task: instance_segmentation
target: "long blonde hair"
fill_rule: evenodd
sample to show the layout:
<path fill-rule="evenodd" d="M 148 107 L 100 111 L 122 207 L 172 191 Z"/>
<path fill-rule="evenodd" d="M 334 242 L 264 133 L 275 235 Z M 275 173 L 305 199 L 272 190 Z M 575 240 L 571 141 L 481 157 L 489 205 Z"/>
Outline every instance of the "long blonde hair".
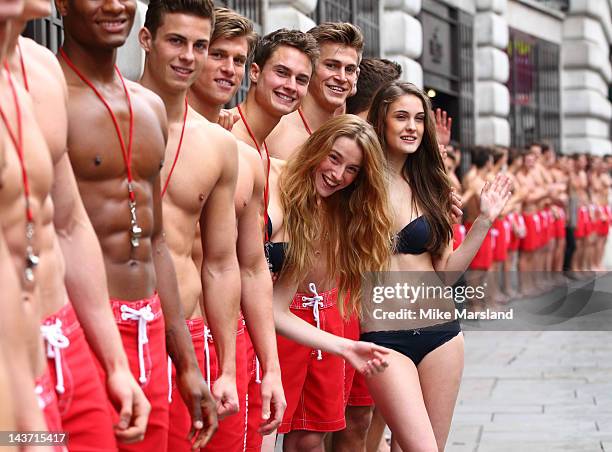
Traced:
<path fill-rule="evenodd" d="M 393 230 L 393 217 L 389 202 L 385 161 L 381 146 L 371 125 L 355 115 L 341 115 L 330 120 L 320 127 L 291 158 L 280 178 L 280 199 L 284 214 L 285 231 L 289 237 L 283 273 L 294 281 L 299 282 L 315 265 L 315 246 L 322 241 L 326 243 L 325 257 L 328 271 L 332 278 L 336 278 L 339 290 L 338 307 L 345 318 L 360 311 L 361 282 L 366 273 L 386 270 L 390 259 Z M 331 152 L 334 142 L 341 137 L 347 137 L 355 141 L 363 153 L 361 168 L 356 178 L 351 185 L 325 198 L 319 196 L 315 187 L 315 171 Z M 349 300 L 344 299 L 350 291 Z"/>

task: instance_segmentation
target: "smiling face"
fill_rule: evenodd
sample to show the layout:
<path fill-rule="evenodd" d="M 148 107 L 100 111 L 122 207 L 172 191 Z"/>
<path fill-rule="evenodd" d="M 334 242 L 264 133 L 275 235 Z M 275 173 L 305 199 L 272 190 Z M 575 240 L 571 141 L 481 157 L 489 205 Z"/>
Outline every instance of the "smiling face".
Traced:
<path fill-rule="evenodd" d="M 92 47 L 110 48 L 114 49 L 123 45 L 126 41 L 133 24 L 136 8 L 136 0 L 117 0 L 113 1 L 103 0 L 58 0 L 56 4 L 63 18 L 65 35 L 84 45 Z"/>
<path fill-rule="evenodd" d="M 308 86 L 312 72 L 311 62 L 308 56 L 296 48 L 283 45 L 276 49 L 261 69 L 254 63 L 251 68 L 251 81 L 254 85 L 256 102 L 273 115 L 281 116 L 295 111 L 308 90 Z"/>
<path fill-rule="evenodd" d="M 318 166 L 315 171 L 315 187 L 320 197 L 325 198 L 345 188 L 354 182 L 360 171 L 363 157 L 363 152 L 355 140 L 347 137 L 339 137 L 334 141 L 331 151 L 323 161 Z"/>
<path fill-rule="evenodd" d="M 326 110 L 333 111 L 345 104 L 347 98 L 351 93 L 357 82 L 357 74 L 359 55 L 355 48 L 348 46 L 331 42 L 323 42 L 320 46 L 320 57 L 317 63 L 310 86 L 309 91 L 319 104 L 323 106 Z"/>
<path fill-rule="evenodd" d="M 417 151 L 422 141 L 425 129 L 425 113 L 421 99 L 414 95 L 410 94 L 405 94 L 389 105 L 385 121 L 385 139 L 389 152 L 398 152 L 404 154 L 410 154 Z"/>
<path fill-rule="evenodd" d="M 213 106 L 221 106 L 231 101 L 239 88 L 244 77 L 248 51 L 248 42 L 246 37 L 237 37 L 233 38 L 220 38 L 211 43 L 203 69 L 192 89 L 200 99 Z"/>
<path fill-rule="evenodd" d="M 175 13 L 166 13 L 160 26 L 153 37 L 145 27 L 140 34 L 141 44 L 147 53 L 147 73 L 168 89 L 183 91 L 188 89 L 195 81 L 204 65 L 207 55 L 211 29 L 211 20 L 189 14 Z"/>

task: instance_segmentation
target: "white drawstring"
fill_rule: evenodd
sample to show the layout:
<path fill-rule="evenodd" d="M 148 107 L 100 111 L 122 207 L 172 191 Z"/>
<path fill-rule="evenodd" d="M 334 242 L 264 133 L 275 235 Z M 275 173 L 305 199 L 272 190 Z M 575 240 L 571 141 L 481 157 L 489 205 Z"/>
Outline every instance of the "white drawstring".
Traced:
<path fill-rule="evenodd" d="M 144 345 L 148 343 L 147 328 L 147 322 L 154 320 L 154 314 L 153 314 L 150 306 L 148 305 L 138 310 L 131 308 L 126 305 L 121 305 L 121 316 L 122 320 L 138 320 L 138 351 L 140 374 L 139 380 L 142 385 L 147 381 L 144 362 Z"/>
<path fill-rule="evenodd" d="M 40 329 L 43 337 L 47 342 L 47 358 L 54 358 L 56 375 L 57 378 L 56 391 L 62 395 L 65 391 L 63 373 L 61 358 L 61 350 L 67 348 L 70 343 L 69 339 L 62 333 L 62 323 L 60 319 L 56 319 L 54 324 L 41 325 Z"/>
<path fill-rule="evenodd" d="M 41 384 L 39 384 L 35 386 L 35 388 L 34 392 L 36 396 L 38 405 L 41 410 L 42 410 L 46 407 L 46 403 L 42 395 L 43 395 L 44 390 Z"/>
<path fill-rule="evenodd" d="M 210 370 L 210 352 L 208 342 L 208 338 L 211 337 L 211 333 L 210 329 L 206 326 L 204 326 L 204 339 L 205 355 L 206 375 L 206 379 L 209 390 L 211 389 Z"/>
<path fill-rule="evenodd" d="M 168 371 L 167 369 L 168 375 L 168 402 L 171 403 L 172 401 L 172 361 L 170 357 L 168 355 Z"/>
<path fill-rule="evenodd" d="M 302 307 L 312 307 L 313 311 L 313 316 L 316 323 L 316 327 L 320 330 L 320 325 L 319 306 L 323 306 L 323 298 L 318 293 L 316 287 L 314 283 L 309 283 L 309 290 L 313 293 L 314 297 L 308 297 L 302 296 Z M 322 360 L 322 353 L 320 349 L 317 350 L 317 360 Z"/>
<path fill-rule="evenodd" d="M 255 360 L 256 370 L 255 381 L 257 384 L 261 384 L 260 365 L 260 363 L 257 356 L 256 355 Z"/>

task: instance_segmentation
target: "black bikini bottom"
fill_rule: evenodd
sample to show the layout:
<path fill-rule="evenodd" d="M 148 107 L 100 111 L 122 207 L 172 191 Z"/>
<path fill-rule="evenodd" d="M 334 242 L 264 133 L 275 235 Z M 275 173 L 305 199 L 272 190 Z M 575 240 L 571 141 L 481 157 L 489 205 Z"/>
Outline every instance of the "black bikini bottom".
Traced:
<path fill-rule="evenodd" d="M 383 346 L 396 351 L 404 355 L 412 360 L 417 367 L 424 357 L 432 351 L 441 346 L 456 336 L 461 332 L 459 321 L 456 320 L 451 322 L 435 325 L 419 329 L 392 331 L 379 331 L 363 333 L 360 337 L 360 341 L 372 342 L 378 345 Z"/>

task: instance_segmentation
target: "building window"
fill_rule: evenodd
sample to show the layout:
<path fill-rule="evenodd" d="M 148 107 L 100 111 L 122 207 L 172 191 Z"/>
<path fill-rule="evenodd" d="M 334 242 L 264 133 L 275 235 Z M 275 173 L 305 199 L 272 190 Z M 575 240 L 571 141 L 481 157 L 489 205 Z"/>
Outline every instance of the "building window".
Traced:
<path fill-rule="evenodd" d="M 453 117 L 452 136 L 454 142 L 466 150 L 473 146 L 475 141 L 474 70 L 474 47 L 473 16 L 463 11 L 432 0 L 423 0 L 422 8 L 419 18 L 423 26 L 423 52 L 420 60 L 423 70 L 424 89 L 430 97 L 434 107 L 444 109 Z"/>
<path fill-rule="evenodd" d="M 510 28 L 510 37 L 507 51 L 510 63 L 510 76 L 507 84 L 510 94 L 510 122 L 512 147 L 523 147 L 535 141 L 546 141 L 551 143 L 556 149 L 560 149 L 561 126 L 560 101 L 560 49 L 558 45 L 537 38 Z"/>
<path fill-rule="evenodd" d="M 380 18 L 379 1 L 373 0 L 318 0 L 316 10 L 311 14 L 311 18 L 317 23 L 328 22 L 347 22 L 355 24 L 362 30 L 364 37 L 364 49 L 363 54 L 367 57 L 380 57 Z"/>
<path fill-rule="evenodd" d="M 42 19 L 28 22 L 23 35 L 32 39 L 38 43 L 50 49 L 54 53 L 56 54 L 63 41 L 63 28 L 61 16 L 56 9 L 54 3 L 52 3 L 52 13 L 49 17 Z"/>

